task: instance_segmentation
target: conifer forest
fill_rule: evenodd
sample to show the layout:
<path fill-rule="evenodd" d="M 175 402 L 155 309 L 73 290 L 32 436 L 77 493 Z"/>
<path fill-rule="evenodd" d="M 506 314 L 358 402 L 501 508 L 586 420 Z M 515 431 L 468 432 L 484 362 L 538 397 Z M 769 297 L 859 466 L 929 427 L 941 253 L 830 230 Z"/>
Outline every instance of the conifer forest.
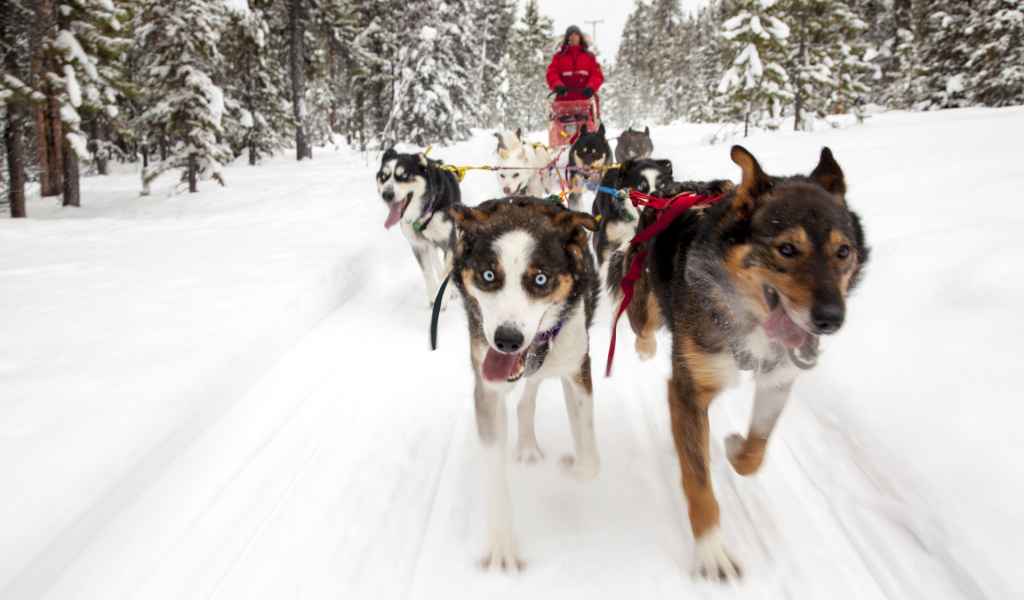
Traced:
<path fill-rule="evenodd" d="M 4 0 L 0 5 L 0 114 L 4 143 L 0 190 L 12 216 L 24 216 L 26 185 L 38 182 L 42 196 L 61 196 L 65 206 L 79 204 L 79 178 L 105 174 L 113 161 L 139 164 L 143 195 L 155 176 L 177 169 L 192 191 L 200 180 L 221 180 L 222 167 L 243 155 L 253 166 L 274 153 L 293 153 L 298 160 L 316 159 L 312 149 L 337 138 L 358 149 L 374 151 L 402 142 L 423 147 L 467 139 L 471 128 L 544 129 L 545 68 L 563 38 L 537 0 L 384 0 L 61 0 Z M 826 116 L 890 109 L 921 111 L 970 106 L 995 107 L 1024 104 L 1024 0 L 712 0 L 694 13 L 684 13 L 679 0 L 637 0 L 615 57 L 598 54 L 608 79 L 601 92 L 603 119 L 620 127 L 681 121 L 734 123 L 741 127 L 812 129 Z"/>

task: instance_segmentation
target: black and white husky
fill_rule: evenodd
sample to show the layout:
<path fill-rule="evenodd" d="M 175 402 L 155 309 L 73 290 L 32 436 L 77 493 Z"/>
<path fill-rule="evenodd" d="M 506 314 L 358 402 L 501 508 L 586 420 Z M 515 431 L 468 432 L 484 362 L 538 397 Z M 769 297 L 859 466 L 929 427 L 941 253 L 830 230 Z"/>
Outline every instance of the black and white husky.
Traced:
<path fill-rule="evenodd" d="M 389 213 L 384 225 L 387 230 L 399 223 L 422 270 L 429 304 L 433 306 L 440 283 L 450 272 L 456 240 L 453 217 L 448 212 L 448 207 L 461 203 L 461 192 L 454 173 L 440 168 L 441 163 L 427 158 L 424 154 L 399 154 L 392 148 L 384 153 L 377 177 L 377 184 L 381 198 L 388 207 Z M 446 308 L 450 293 L 447 289 L 442 301 L 442 309 Z M 443 265 L 439 262 L 437 250 L 444 252 Z"/>
<path fill-rule="evenodd" d="M 462 296 L 468 316 L 475 387 L 474 393 L 478 433 L 486 452 L 489 525 L 489 539 L 484 566 L 521 568 L 512 528 L 512 514 L 506 474 L 507 417 L 504 398 L 521 378 L 527 382 L 518 409 L 518 441 L 515 458 L 530 463 L 543 459 L 534 431 L 534 413 L 537 390 L 542 379 L 559 378 L 562 384 L 576 453 L 561 459 L 564 474 L 584 483 L 595 478 L 601 467 L 595 443 L 589 333 L 599 286 L 585 230 L 596 230 L 596 221 L 588 214 L 571 211 L 556 202 L 525 197 L 486 201 L 474 209 L 460 204 L 450 208 L 460 235 L 451 278 Z"/>

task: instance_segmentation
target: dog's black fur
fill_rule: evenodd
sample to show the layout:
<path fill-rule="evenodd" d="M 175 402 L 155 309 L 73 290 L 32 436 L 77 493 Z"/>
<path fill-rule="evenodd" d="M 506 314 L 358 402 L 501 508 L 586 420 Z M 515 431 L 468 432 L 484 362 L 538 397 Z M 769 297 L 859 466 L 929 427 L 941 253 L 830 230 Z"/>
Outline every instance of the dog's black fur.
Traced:
<path fill-rule="evenodd" d="M 599 229 L 593 238 L 595 253 L 599 266 L 607 262 L 611 254 L 620 248 L 632 238 L 638 224 L 639 212 L 630 201 L 598 189 L 592 210 L 599 223 Z M 673 184 L 673 170 L 671 160 L 630 159 L 620 164 L 619 168 L 610 170 L 605 173 L 600 183 L 601 187 L 615 190 L 626 189 L 652 194 Z M 645 175 L 648 170 L 656 173 L 654 181 L 649 181 Z"/>
<path fill-rule="evenodd" d="M 569 155 L 569 166 L 586 169 L 609 165 L 613 159 L 613 153 L 607 140 L 605 127 L 602 123 L 596 132 L 588 131 L 586 124 L 584 124 L 577 139 L 570 148 Z M 580 185 L 584 181 L 592 178 L 590 173 L 584 171 L 572 170 L 570 179 L 574 188 Z M 569 206 L 574 210 L 582 210 L 581 201 L 582 193 L 578 191 L 569 194 L 568 198 Z M 598 179 L 595 175 L 593 179 Z"/>

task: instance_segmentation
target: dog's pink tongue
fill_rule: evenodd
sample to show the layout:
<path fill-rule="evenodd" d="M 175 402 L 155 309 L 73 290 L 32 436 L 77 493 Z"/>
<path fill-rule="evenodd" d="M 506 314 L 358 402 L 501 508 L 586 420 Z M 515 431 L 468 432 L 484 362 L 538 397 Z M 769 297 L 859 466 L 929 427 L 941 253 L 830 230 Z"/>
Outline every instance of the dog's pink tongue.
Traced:
<path fill-rule="evenodd" d="M 806 336 L 806 332 L 795 323 L 788 315 L 785 311 L 781 302 L 779 302 L 763 325 L 765 331 L 768 337 L 773 340 L 778 341 L 791 348 L 799 348 L 803 346 Z"/>
<path fill-rule="evenodd" d="M 490 381 L 507 381 L 512 374 L 518 358 L 518 354 L 509 354 L 498 352 L 490 347 L 482 365 L 483 376 Z"/>
<path fill-rule="evenodd" d="M 384 224 L 385 228 L 389 229 L 393 226 L 398 223 L 401 217 L 401 202 L 393 202 L 390 206 L 390 212 Z"/>

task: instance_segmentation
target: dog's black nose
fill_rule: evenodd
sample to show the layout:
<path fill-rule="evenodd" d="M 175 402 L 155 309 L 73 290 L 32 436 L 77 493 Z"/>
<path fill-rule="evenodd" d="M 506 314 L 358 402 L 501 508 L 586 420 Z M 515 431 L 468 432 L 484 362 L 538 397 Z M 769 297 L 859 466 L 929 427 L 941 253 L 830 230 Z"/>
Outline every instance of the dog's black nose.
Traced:
<path fill-rule="evenodd" d="M 394 197 L 394 192 L 389 190 L 390 191 L 385 191 L 381 194 L 384 201 L 389 202 L 389 203 L 393 201 Z"/>
<path fill-rule="evenodd" d="M 502 352 L 509 353 L 513 353 L 517 352 L 523 347 L 524 337 L 521 332 L 514 328 L 502 325 L 496 330 L 494 338 L 497 349 Z"/>
<path fill-rule="evenodd" d="M 838 304 L 823 304 L 815 307 L 811 313 L 811 318 L 814 326 L 819 334 L 827 334 L 832 333 L 839 329 L 844 322 L 845 310 L 843 306 Z"/>

